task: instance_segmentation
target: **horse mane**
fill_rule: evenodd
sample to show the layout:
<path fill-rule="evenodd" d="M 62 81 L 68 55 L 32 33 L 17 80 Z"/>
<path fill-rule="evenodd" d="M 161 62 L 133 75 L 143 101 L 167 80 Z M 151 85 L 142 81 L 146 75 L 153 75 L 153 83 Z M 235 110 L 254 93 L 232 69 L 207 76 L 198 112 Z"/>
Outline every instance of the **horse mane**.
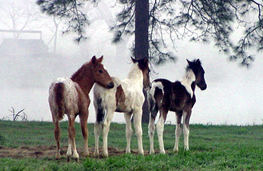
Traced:
<path fill-rule="evenodd" d="M 136 61 L 136 63 L 134 63 L 129 73 L 128 72 L 128 77 L 126 78 L 133 78 L 138 75 L 137 73 L 139 72 L 137 71 L 141 72 L 141 68 L 140 70 L 139 65 Z"/>
<path fill-rule="evenodd" d="M 81 79 L 79 78 L 83 78 L 84 73 L 85 74 L 87 67 L 90 63 L 91 62 L 87 62 L 81 66 L 71 77 L 71 80 L 75 81 Z"/>
<path fill-rule="evenodd" d="M 190 69 L 194 70 L 199 67 L 201 66 L 201 61 L 199 59 L 195 59 L 192 61 L 188 61 L 188 64 L 186 68 L 186 71 L 189 71 Z"/>

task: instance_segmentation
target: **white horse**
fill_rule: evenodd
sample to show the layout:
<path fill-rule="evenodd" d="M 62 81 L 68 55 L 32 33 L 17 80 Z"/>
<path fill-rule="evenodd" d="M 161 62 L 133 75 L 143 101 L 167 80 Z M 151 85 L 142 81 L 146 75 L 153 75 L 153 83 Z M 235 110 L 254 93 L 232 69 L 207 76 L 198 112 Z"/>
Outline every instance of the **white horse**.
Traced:
<path fill-rule="evenodd" d="M 94 89 L 94 105 L 96 113 L 96 121 L 94 126 L 95 142 L 95 150 L 94 155 L 99 155 L 99 135 L 102 128 L 103 136 L 103 155 L 107 157 L 108 155 L 108 140 L 107 140 L 110 124 L 112 120 L 114 112 L 123 112 L 125 117 L 126 123 L 126 136 L 127 142 L 126 153 L 131 153 L 130 146 L 131 137 L 133 132 L 131 124 L 131 116 L 133 115 L 138 144 L 138 150 L 139 154 L 144 154 L 142 142 L 142 129 L 141 125 L 142 113 L 142 107 L 145 99 L 143 92 L 143 87 L 148 88 L 149 84 L 149 73 L 148 60 L 146 57 L 145 59 L 139 60 L 132 59 L 133 65 L 126 79 L 120 81 L 118 78 L 113 78 L 115 87 L 112 89 L 107 89 L 103 87 L 98 84 L 95 84 Z"/>

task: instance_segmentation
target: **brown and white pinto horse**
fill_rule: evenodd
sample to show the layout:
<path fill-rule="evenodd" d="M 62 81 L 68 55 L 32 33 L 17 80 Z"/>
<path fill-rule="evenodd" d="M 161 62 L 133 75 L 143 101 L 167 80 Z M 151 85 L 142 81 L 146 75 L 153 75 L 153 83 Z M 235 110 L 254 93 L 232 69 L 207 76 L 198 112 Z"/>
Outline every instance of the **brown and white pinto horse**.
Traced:
<path fill-rule="evenodd" d="M 77 115 L 79 115 L 83 138 L 84 140 L 84 154 L 87 155 L 89 154 L 88 147 L 88 136 L 87 121 L 89 113 L 88 109 L 90 102 L 89 93 L 95 82 L 102 86 L 109 89 L 114 87 L 112 79 L 101 63 L 103 59 L 103 56 L 97 59 L 94 55 L 90 62 L 85 63 L 78 71 L 73 74 L 71 78 L 58 78 L 54 80 L 50 87 L 49 92 L 49 102 L 50 108 L 52 115 L 53 122 L 55 126 L 54 135 L 56 140 L 57 146 L 56 159 L 60 159 L 60 142 L 61 133 L 59 125 L 59 121 L 63 119 L 64 114 L 67 114 L 69 123 L 68 132 L 68 149 L 66 154 L 68 157 L 68 162 L 71 156 L 74 158 L 79 159 L 79 155 L 76 149 L 75 139 L 75 135 L 74 122 Z"/>
<path fill-rule="evenodd" d="M 160 153 L 165 153 L 163 138 L 164 124 L 166 120 L 168 111 L 176 112 L 176 121 L 177 119 L 175 135 L 176 135 L 174 151 L 178 151 L 178 147 L 181 130 L 181 119 L 183 115 L 183 119 L 184 145 L 185 150 L 189 150 L 189 145 L 188 141 L 189 137 L 189 123 L 192 109 L 196 101 L 196 98 L 194 93 L 196 85 L 202 90 L 205 90 L 207 87 L 204 77 L 204 70 L 199 59 L 198 59 L 191 62 L 187 60 L 188 64 L 185 75 L 181 81 L 171 82 L 165 79 L 157 79 L 153 81 L 151 89 L 149 92 L 149 96 L 150 116 L 149 120 L 148 131 L 150 142 L 150 154 L 154 154 L 154 148 L 153 139 L 155 128 L 155 119 L 159 110 L 160 112 L 160 116 L 157 125 L 156 124 L 159 143 Z"/>
<path fill-rule="evenodd" d="M 106 89 L 95 83 L 94 90 L 94 105 L 97 117 L 96 121 L 94 125 L 95 143 L 95 150 L 94 154 L 99 156 L 99 135 L 102 128 L 103 140 L 103 155 L 107 157 L 108 155 L 108 141 L 107 139 L 111 121 L 115 112 L 123 112 L 125 117 L 126 125 L 126 136 L 127 142 L 126 153 L 130 153 L 130 143 L 133 132 L 131 122 L 131 117 L 133 114 L 134 121 L 134 125 L 136 133 L 138 146 L 138 154 L 144 154 L 142 139 L 142 128 L 141 124 L 142 114 L 142 107 L 145 99 L 143 92 L 143 88 L 148 88 L 150 83 L 149 79 L 149 75 L 148 58 L 143 59 L 139 60 L 132 59 L 133 64 L 127 78 L 120 81 L 117 77 L 113 78 L 115 86 L 113 89 Z"/>

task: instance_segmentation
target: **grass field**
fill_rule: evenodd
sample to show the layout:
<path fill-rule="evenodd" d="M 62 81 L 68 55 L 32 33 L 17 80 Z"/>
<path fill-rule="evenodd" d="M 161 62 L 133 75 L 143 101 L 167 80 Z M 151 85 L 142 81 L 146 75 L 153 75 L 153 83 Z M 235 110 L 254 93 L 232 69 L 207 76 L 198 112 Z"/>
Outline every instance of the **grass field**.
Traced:
<path fill-rule="evenodd" d="M 202 125 L 190 125 L 190 151 L 186 152 L 183 149 L 183 138 L 181 136 L 179 153 L 173 153 L 175 125 L 165 125 L 164 136 L 165 147 L 167 154 L 158 154 L 158 143 L 156 134 L 155 136 L 155 147 L 157 154 L 153 155 L 148 155 L 149 145 L 147 125 L 143 124 L 143 143 L 146 156 L 136 154 L 137 144 L 136 135 L 133 136 L 131 146 L 133 154 L 123 154 L 126 146 L 125 131 L 125 124 L 112 123 L 109 135 L 109 141 L 110 151 L 115 149 L 115 152 L 110 154 L 109 158 L 96 157 L 92 156 L 85 158 L 81 153 L 83 142 L 79 124 L 75 124 L 76 132 L 76 139 L 77 145 L 81 158 L 79 163 L 72 161 L 67 164 L 65 154 L 60 162 L 54 159 L 55 151 L 55 141 L 53 137 L 53 124 L 50 122 L 22 122 L 0 121 L 0 170 L 24 171 L 43 170 L 53 171 L 64 170 L 163 170 L 256 170 L 263 170 L 263 126 L 224 126 Z M 61 122 L 62 132 L 61 145 L 66 151 L 67 141 L 67 122 Z M 88 124 L 89 132 L 89 146 L 91 152 L 94 146 L 94 141 L 93 124 Z M 30 150 L 30 154 L 25 152 Z"/>

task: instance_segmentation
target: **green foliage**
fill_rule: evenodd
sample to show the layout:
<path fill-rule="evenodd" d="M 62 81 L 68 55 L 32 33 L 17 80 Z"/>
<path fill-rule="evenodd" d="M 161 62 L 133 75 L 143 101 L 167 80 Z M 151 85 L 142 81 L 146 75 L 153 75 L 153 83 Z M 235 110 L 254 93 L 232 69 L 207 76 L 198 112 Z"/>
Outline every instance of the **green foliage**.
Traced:
<path fill-rule="evenodd" d="M 34 170 L 43 171 L 74 171 L 72 170 L 79 171 L 84 171 L 85 169 L 83 164 L 81 163 L 60 163 L 56 161 L 41 160 L 29 158 L 21 159 L 20 160 L 11 158 L 0 158 L 1 166 L 0 165 L 0 170 L 7 171 L 36 171 Z"/>
<path fill-rule="evenodd" d="M 45 139 L 46 145 L 51 145 L 53 141 L 53 124 L 49 122 L 19 122 L 18 120 L 16 124 L 16 122 L 6 121 L 0 121 L 0 125 L 1 133 L 4 136 L 5 140 L 1 145 L 7 146 L 10 147 L 16 147 L 26 145 L 35 145 L 33 146 L 39 145 L 43 145 L 43 139 Z"/>
<path fill-rule="evenodd" d="M 43 171 L 82 170 L 263 170 L 263 148 L 262 144 L 263 138 L 263 125 L 253 126 L 236 126 L 194 125 L 190 125 L 190 151 L 186 152 L 183 149 L 183 137 L 181 136 L 179 147 L 180 151 L 177 153 L 172 152 L 175 136 L 174 137 L 175 125 L 165 125 L 164 130 L 164 143 L 167 154 L 158 154 L 158 143 L 156 134 L 155 136 L 155 148 L 157 151 L 155 155 L 148 155 L 149 143 L 147 132 L 148 129 L 146 124 L 143 124 L 143 143 L 146 155 L 144 156 L 136 154 L 111 155 L 109 158 L 95 158 L 92 154 L 87 158 L 81 158 L 79 163 L 75 162 L 67 163 L 64 157 L 61 161 L 57 161 L 53 158 L 43 158 L 39 159 L 33 158 L 20 158 L 22 159 L 0 157 L 0 170 L 21 170 L 25 171 L 38 170 Z M 55 141 L 53 137 L 53 123 L 49 122 L 22 122 L 0 121 L 0 125 L 1 135 L 5 137 L 5 142 L 0 146 L 13 147 L 42 145 L 44 146 L 55 145 Z M 120 149 L 125 149 L 126 145 L 125 132 L 125 124 L 112 123 L 109 135 L 109 146 Z M 83 142 L 80 129 L 80 125 L 76 122 L 75 126 L 76 130 L 76 139 L 77 147 L 83 146 Z M 62 146 L 67 145 L 67 122 L 61 122 L 62 136 Z M 94 124 L 88 124 L 89 132 L 89 147 L 94 148 L 94 137 L 93 128 Z M 132 150 L 136 150 L 138 145 L 135 134 L 132 138 L 132 142 L 131 146 Z"/>
<path fill-rule="evenodd" d="M 143 156 L 129 154 L 113 157 L 106 159 L 100 159 L 102 160 L 88 158 L 84 164 L 85 169 L 90 170 L 154 170 L 252 170 L 258 170 L 262 169 L 261 159 L 262 148 L 258 152 L 251 154 L 251 150 L 243 150 L 246 152 L 239 152 L 232 154 L 232 151 L 228 149 L 228 151 L 213 150 L 206 152 L 186 152 L 182 151 L 177 154 L 172 153 L 166 154 L 159 154 Z"/>
<path fill-rule="evenodd" d="M 4 136 L 0 134 L 0 145 L 3 145 L 4 144 L 6 140 Z"/>
<path fill-rule="evenodd" d="M 262 19 L 261 13 L 263 5 L 262 3 L 258 3 L 254 1 L 241 0 L 237 1 L 233 0 L 217 0 L 213 1 L 201 0 L 196 1 L 181 1 L 184 7 L 180 14 L 176 16 L 176 20 L 177 27 L 183 27 L 188 34 L 192 33 L 192 41 L 199 41 L 208 42 L 210 37 L 215 41 L 215 45 L 222 51 L 228 54 L 234 54 L 229 56 L 231 60 L 241 60 L 241 64 L 244 66 L 249 66 L 250 63 L 254 61 L 252 56 L 247 54 L 246 52 L 248 48 L 256 47 L 259 51 L 263 45 L 261 41 L 263 37 L 262 30 Z M 245 31 L 241 37 L 240 35 L 238 43 L 234 41 L 230 38 L 234 30 L 235 31 L 232 27 L 238 24 L 239 28 L 243 27 Z M 250 21 L 246 19 L 254 15 L 254 16 L 259 16 L 254 18 L 250 20 Z"/>
<path fill-rule="evenodd" d="M 80 2 L 73 0 L 37 0 L 37 5 L 39 5 L 42 12 L 57 18 L 62 19 L 66 22 L 67 28 L 62 32 L 65 33 L 73 32 L 77 34 L 77 36 L 75 39 L 75 41 L 79 42 L 84 39 L 86 39 L 85 32 L 86 28 L 89 24 L 89 19 L 88 21 L 87 15 L 80 10 L 83 6 L 85 2 Z"/>
<path fill-rule="evenodd" d="M 166 47 L 175 46 L 175 40 L 180 40 L 190 36 L 192 41 L 209 42 L 211 38 L 217 47 L 222 51 L 229 55 L 231 60 L 239 60 L 243 66 L 247 66 L 254 61 L 254 57 L 247 53 L 247 49 L 255 47 L 258 51 L 262 51 L 263 47 L 263 22 L 262 13 L 263 3 L 249 0 L 215 0 L 211 1 L 205 0 L 178 1 L 172 0 L 165 0 L 159 1 L 153 0 L 149 0 L 150 7 L 149 12 L 149 57 L 155 65 L 161 64 L 168 60 L 175 61 L 176 57 L 173 53 L 169 52 Z M 83 0 L 79 1 L 73 0 L 38 0 L 37 3 L 43 12 L 53 16 L 58 17 L 67 21 L 68 26 L 65 32 L 76 32 L 78 36 L 76 39 L 79 43 L 80 39 L 85 39 L 85 28 L 89 23 L 86 15 L 79 10 L 86 2 L 96 3 L 100 2 L 96 0 Z M 119 0 L 118 2 L 123 5 L 123 9 L 116 17 L 116 24 L 110 29 L 114 34 L 113 43 L 119 42 L 124 34 L 134 34 L 135 30 L 135 0 Z M 239 41 L 232 40 L 231 36 L 234 30 L 232 26 L 237 25 L 245 30 L 242 36 L 238 37 Z"/>

